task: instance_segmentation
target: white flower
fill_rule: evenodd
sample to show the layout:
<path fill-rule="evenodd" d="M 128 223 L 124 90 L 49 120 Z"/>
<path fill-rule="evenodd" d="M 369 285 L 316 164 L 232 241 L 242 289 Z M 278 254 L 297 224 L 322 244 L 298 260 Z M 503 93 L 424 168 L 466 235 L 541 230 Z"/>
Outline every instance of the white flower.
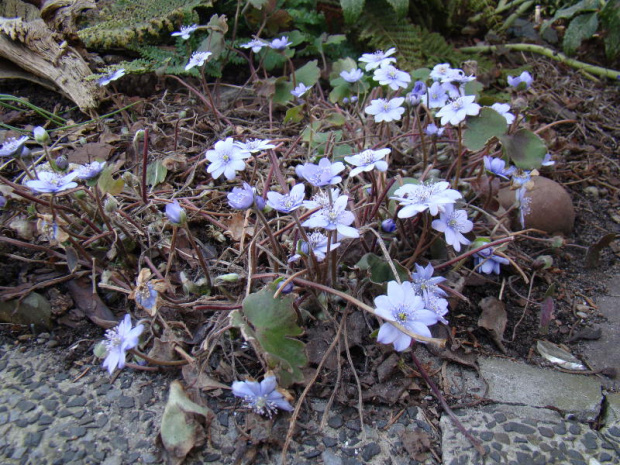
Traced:
<path fill-rule="evenodd" d="M 277 192 L 271 191 L 267 193 L 267 199 L 268 197 L 267 205 L 276 210 L 283 213 L 289 213 L 302 206 L 305 195 L 305 184 L 296 184 L 290 191 L 290 193 L 285 195 Z"/>
<path fill-rule="evenodd" d="M 81 166 L 76 170 L 77 175 L 76 175 L 78 179 L 87 180 L 92 179 L 99 175 L 103 170 L 106 164 L 106 162 L 93 161 L 93 162 Z"/>
<path fill-rule="evenodd" d="M 362 55 L 359 60 L 361 62 L 366 63 L 365 69 L 369 71 L 374 69 L 385 64 L 390 64 L 396 62 L 396 58 L 391 56 L 396 52 L 396 48 L 391 48 L 384 52 L 380 50 L 373 53 L 367 53 Z"/>
<path fill-rule="evenodd" d="M 58 173 L 46 171 L 40 171 L 37 173 L 38 179 L 26 181 L 26 186 L 38 193 L 53 193 L 53 194 L 76 187 L 77 187 L 77 183 L 73 181 L 77 175 L 77 172 L 72 172 L 64 176 Z"/>
<path fill-rule="evenodd" d="M 446 73 L 441 79 L 441 83 L 454 83 L 452 82 L 464 83 L 472 81 L 476 79 L 475 76 L 466 76 L 463 70 L 459 69 L 449 69 Z"/>
<path fill-rule="evenodd" d="M 439 284 L 447 280 L 446 278 L 439 276 L 433 278 L 434 268 L 430 263 L 425 267 L 422 266 L 416 263 L 415 266 L 416 272 L 411 273 L 412 281 L 412 286 L 415 292 L 423 296 L 426 300 L 428 296 L 443 297 L 447 296 L 446 292 L 439 287 Z"/>
<path fill-rule="evenodd" d="M 462 197 L 458 191 L 449 188 L 449 183 L 444 181 L 428 184 L 406 184 L 397 189 L 391 199 L 398 200 L 403 208 L 398 211 L 398 218 L 408 218 L 413 216 L 428 209 L 432 216 L 436 216 L 441 211 L 448 205 L 455 203 L 456 200 Z"/>
<path fill-rule="evenodd" d="M 337 174 L 345 169 L 345 165 L 341 162 L 331 163 L 329 159 L 325 158 L 322 158 L 317 165 L 310 163 L 306 163 L 303 165 L 297 165 L 295 171 L 298 177 L 306 179 L 309 182 L 316 187 L 320 187 L 339 183 L 343 178 Z"/>
<path fill-rule="evenodd" d="M 514 122 L 515 118 L 514 114 L 510 113 L 510 106 L 509 104 L 501 103 L 495 103 L 490 107 L 494 110 L 501 115 L 506 119 L 508 125 L 512 124 Z"/>
<path fill-rule="evenodd" d="M 143 325 L 138 325 L 133 329 L 129 313 L 124 318 L 115 328 L 107 330 L 105 336 L 107 340 L 103 342 L 107 350 L 107 355 L 103 363 L 103 367 L 107 369 L 111 375 L 117 367 L 121 369 L 125 366 L 126 360 L 126 352 L 136 347 L 139 341 L 139 337 L 144 329 Z"/>
<path fill-rule="evenodd" d="M 366 113 L 374 116 L 375 122 L 387 122 L 400 120 L 402 115 L 406 111 L 402 106 L 405 99 L 404 97 L 398 97 L 390 100 L 381 98 L 372 100 L 370 105 L 364 109 Z"/>
<path fill-rule="evenodd" d="M 383 344 L 393 344 L 396 351 L 403 351 L 408 348 L 412 340 L 410 336 L 402 332 L 390 323 L 390 321 L 398 323 L 410 331 L 421 336 L 432 337 L 428 326 L 436 324 L 440 317 L 433 311 L 424 308 L 424 299 L 415 293 L 410 282 L 399 284 L 395 281 L 389 281 L 387 287 L 387 295 L 381 295 L 375 298 L 375 314 L 388 321 L 381 326 L 376 340 Z"/>
<path fill-rule="evenodd" d="M 359 237 L 359 233 L 356 228 L 349 226 L 354 222 L 355 218 L 352 212 L 346 210 L 348 199 L 348 195 L 342 195 L 337 198 L 331 206 L 320 210 L 311 215 L 302 225 L 309 228 L 322 228 L 328 230 L 336 230 L 343 236 L 350 238 L 355 238 Z"/>
<path fill-rule="evenodd" d="M 191 57 L 189 61 L 185 67 L 186 72 L 187 71 L 197 66 L 203 66 L 205 62 L 212 54 L 212 52 L 194 52 Z"/>
<path fill-rule="evenodd" d="M 516 77 L 510 76 L 507 77 L 508 84 L 513 87 L 518 87 L 522 82 L 527 90 L 530 87 L 533 81 L 533 79 L 529 72 L 523 71 L 520 76 Z"/>
<path fill-rule="evenodd" d="M 427 127 L 425 129 L 425 134 L 431 136 L 435 136 L 439 137 L 443 135 L 445 128 L 441 127 L 437 127 L 434 123 L 429 123 Z"/>
<path fill-rule="evenodd" d="M 328 252 L 328 246 L 329 240 L 327 236 L 319 232 L 315 232 L 308 235 L 308 244 L 304 241 L 299 241 L 297 249 L 297 253 L 289 258 L 288 262 L 294 262 L 300 259 L 302 255 L 306 256 L 310 255 L 310 250 L 312 251 L 318 262 L 322 262 L 325 259 Z M 333 251 L 340 246 L 340 242 L 333 242 L 329 244 L 329 251 Z"/>
<path fill-rule="evenodd" d="M 235 381 L 232 385 L 232 391 L 234 395 L 243 399 L 247 406 L 259 415 L 266 415 L 270 417 L 280 409 L 292 412 L 293 408 L 280 392 L 276 391 L 277 383 L 276 376 L 269 376 L 259 383 L 255 381 Z"/>
<path fill-rule="evenodd" d="M 291 46 L 292 42 L 289 42 L 287 36 L 282 36 L 284 37 L 274 39 L 271 41 L 270 46 L 272 49 L 280 51 L 286 49 L 290 44 Z"/>
<path fill-rule="evenodd" d="M 245 142 L 235 141 L 234 145 L 240 148 L 245 151 L 249 152 L 253 154 L 262 152 L 277 147 L 269 141 L 271 140 L 251 139 Z"/>
<path fill-rule="evenodd" d="M 4 141 L 0 147 L 0 157 L 16 156 L 20 156 L 24 148 L 25 143 L 29 140 L 29 136 L 22 136 L 19 138 L 8 138 Z"/>
<path fill-rule="evenodd" d="M 427 96 L 428 104 L 429 108 L 440 108 L 444 106 L 448 100 L 448 96 L 444 86 L 440 82 L 436 82 L 428 89 Z"/>
<path fill-rule="evenodd" d="M 447 244 L 452 245 L 456 252 L 460 252 L 461 248 L 461 244 L 468 245 L 472 242 L 464 237 L 462 233 L 469 233 L 473 228 L 473 224 L 467 217 L 467 212 L 464 210 L 453 210 L 453 205 L 446 205 L 440 214 L 440 218 L 433 221 L 432 226 L 434 229 L 445 234 L 445 239 Z"/>
<path fill-rule="evenodd" d="M 181 27 L 179 32 L 174 32 L 170 35 L 173 36 L 179 36 L 184 40 L 185 40 L 189 39 L 190 35 L 198 29 L 198 25 L 197 24 L 193 24 L 189 26 L 183 26 Z"/>
<path fill-rule="evenodd" d="M 429 76 L 435 81 L 440 81 L 449 74 L 452 69 L 449 63 L 441 63 L 443 64 L 438 64 L 434 66 Z"/>
<path fill-rule="evenodd" d="M 248 42 L 240 45 L 241 47 L 246 48 L 251 48 L 254 53 L 257 53 L 261 51 L 263 47 L 269 46 L 269 43 L 261 39 L 256 38 Z"/>
<path fill-rule="evenodd" d="M 388 166 L 387 162 L 382 159 L 391 152 L 391 149 L 387 148 L 386 149 L 374 150 L 368 149 L 358 154 L 344 157 L 346 162 L 356 166 L 356 168 L 352 169 L 349 176 L 354 176 L 359 174 L 362 172 L 367 172 L 376 169 L 381 172 L 387 171 Z"/>
<path fill-rule="evenodd" d="M 98 79 L 97 83 L 101 86 L 105 86 L 109 84 L 111 82 L 120 78 L 125 75 L 125 69 L 123 68 L 119 68 L 111 73 L 104 76 Z"/>
<path fill-rule="evenodd" d="M 232 138 L 228 138 L 224 141 L 219 141 L 215 144 L 214 149 L 206 151 L 206 159 L 211 162 L 206 171 L 212 175 L 215 180 L 223 174 L 229 180 L 235 179 L 237 171 L 241 171 L 245 169 L 245 163 L 243 160 L 250 157 L 249 153 L 234 145 Z"/>
<path fill-rule="evenodd" d="M 383 85 L 387 85 L 393 90 L 397 90 L 400 88 L 406 88 L 412 80 L 408 73 L 404 72 L 389 64 L 383 65 L 374 71 L 373 79 Z"/>
<path fill-rule="evenodd" d="M 299 99 L 300 98 L 304 95 L 310 90 L 312 86 L 308 87 L 303 83 L 299 83 L 291 92 L 292 95 Z"/>
<path fill-rule="evenodd" d="M 466 96 L 460 97 L 445 106 L 438 111 L 436 115 L 437 117 L 441 117 L 441 125 L 446 125 L 448 122 L 454 126 L 456 126 L 465 120 L 466 116 L 470 115 L 471 116 L 478 115 L 480 111 L 480 105 L 474 103 L 475 96 Z"/>
<path fill-rule="evenodd" d="M 363 74 L 362 70 L 358 68 L 356 68 L 349 71 L 343 71 L 340 73 L 340 77 L 341 77 L 346 81 L 350 83 L 354 83 L 358 81 L 362 78 Z"/>

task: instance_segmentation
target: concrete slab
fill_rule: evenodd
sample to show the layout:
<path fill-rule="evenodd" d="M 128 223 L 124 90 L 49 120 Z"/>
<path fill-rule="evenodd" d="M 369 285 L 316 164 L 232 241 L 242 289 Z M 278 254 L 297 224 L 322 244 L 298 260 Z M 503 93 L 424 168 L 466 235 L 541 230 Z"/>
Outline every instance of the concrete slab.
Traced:
<path fill-rule="evenodd" d="M 447 415 L 443 415 L 440 422 L 442 433 L 442 465 L 535 464 L 595 464 L 620 464 L 619 439 L 612 436 L 606 437 L 593 430 L 586 424 L 565 420 L 554 410 L 520 406 L 498 404 L 477 409 L 466 409 L 458 411 L 459 419 L 467 430 L 480 441 L 486 452 L 485 457 L 481 457 L 468 440 L 461 434 Z"/>
<path fill-rule="evenodd" d="M 528 405 L 534 407 L 554 407 L 567 414 L 572 414 L 580 421 L 594 421 L 599 413 L 602 400 L 601 385 L 597 378 L 580 375 L 575 375 L 528 365 L 499 358 L 479 358 L 482 375 L 489 385 L 489 391 L 487 397 L 500 403 Z"/>

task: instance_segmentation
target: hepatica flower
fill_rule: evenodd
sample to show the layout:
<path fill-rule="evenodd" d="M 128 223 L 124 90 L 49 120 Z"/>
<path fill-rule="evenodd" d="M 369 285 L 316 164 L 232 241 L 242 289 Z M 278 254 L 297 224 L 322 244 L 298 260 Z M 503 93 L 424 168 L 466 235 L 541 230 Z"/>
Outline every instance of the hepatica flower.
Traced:
<path fill-rule="evenodd" d="M 448 100 L 448 95 L 446 91 L 444 86 L 438 82 L 434 82 L 428 90 L 427 98 L 429 108 L 440 108 L 446 105 L 446 103 Z"/>
<path fill-rule="evenodd" d="M 243 171 L 246 167 L 244 160 L 250 157 L 250 153 L 234 145 L 233 138 L 227 138 L 226 140 L 217 142 L 212 150 L 206 151 L 206 159 L 211 162 L 206 171 L 212 174 L 213 178 L 217 180 L 223 173 L 227 180 L 235 179 L 237 171 Z"/>
<path fill-rule="evenodd" d="M 197 66 L 203 66 L 206 60 L 209 59 L 213 52 L 204 51 L 206 52 L 194 52 L 190 58 L 190 59 L 185 67 L 186 72 L 187 71 Z"/>
<path fill-rule="evenodd" d="M 171 203 L 166 204 L 165 211 L 166 216 L 170 222 L 176 226 L 179 226 L 184 224 L 186 220 L 186 211 L 182 208 L 177 200 L 175 200 Z"/>
<path fill-rule="evenodd" d="M 345 210 L 349 199 L 347 195 L 341 195 L 335 200 L 331 206 L 320 210 L 311 215 L 302 225 L 309 228 L 320 228 L 331 231 L 336 230 L 343 236 L 350 238 L 355 238 L 359 237 L 359 233 L 357 229 L 349 226 L 354 222 L 355 218 L 352 212 Z"/>
<path fill-rule="evenodd" d="M 56 193 L 76 187 L 77 187 L 77 183 L 73 181 L 77 175 L 77 172 L 73 172 L 63 176 L 57 173 L 45 171 L 41 171 L 37 173 L 38 179 L 34 180 L 30 180 L 26 182 L 26 186 L 32 190 L 39 193 Z"/>
<path fill-rule="evenodd" d="M 342 77 L 345 81 L 350 83 L 354 83 L 358 81 L 362 78 L 363 74 L 362 70 L 358 68 L 356 68 L 349 71 L 343 71 L 340 73 L 340 77 Z"/>
<path fill-rule="evenodd" d="M 306 256 L 310 255 L 310 251 L 312 251 L 318 262 L 322 262 L 325 258 L 328 251 L 328 246 L 329 240 L 327 236 L 319 232 L 315 232 L 308 235 L 308 242 L 303 241 L 299 241 L 296 254 L 290 257 L 288 261 L 293 262 L 299 260 L 302 255 Z M 340 242 L 333 242 L 329 244 L 329 250 L 332 251 L 340 246 Z"/>
<path fill-rule="evenodd" d="M 449 75 L 449 74 L 452 69 L 449 63 L 436 64 L 431 71 L 430 76 L 434 81 L 440 81 L 444 78 Z"/>
<path fill-rule="evenodd" d="M 331 193 L 324 191 L 319 191 L 313 196 L 311 200 L 305 201 L 303 203 L 304 207 L 308 209 L 316 209 L 314 208 L 326 209 L 330 208 L 332 204 L 332 199 L 337 199 L 340 195 L 340 189 L 336 188 L 332 188 Z"/>
<path fill-rule="evenodd" d="M 126 352 L 138 346 L 139 337 L 142 333 L 144 328 L 141 324 L 133 328 L 129 314 L 127 314 L 121 322 L 114 328 L 106 331 L 104 344 L 107 350 L 107 355 L 103 363 L 103 367 L 107 369 L 111 375 L 116 368 L 123 369 L 126 363 Z"/>
<path fill-rule="evenodd" d="M 447 295 L 438 285 L 446 280 L 446 278 L 438 276 L 439 277 L 433 277 L 434 272 L 434 268 L 430 263 L 425 267 L 418 264 L 415 264 L 416 271 L 411 274 L 412 278 L 412 285 L 416 294 L 422 295 L 425 299 L 429 296 L 444 297 Z"/>
<path fill-rule="evenodd" d="M 234 145 L 240 148 L 245 151 L 249 152 L 253 154 L 259 153 L 277 147 L 269 140 L 255 139 L 251 139 L 245 142 L 235 141 Z"/>
<path fill-rule="evenodd" d="M 315 187 L 320 187 L 339 183 L 343 178 L 337 174 L 345 169 L 345 165 L 341 162 L 332 163 L 326 158 L 322 158 L 318 164 L 306 163 L 303 165 L 298 165 L 295 169 L 297 176 L 306 180 Z"/>
<path fill-rule="evenodd" d="M 305 194 L 305 188 L 304 184 L 296 184 L 291 190 L 289 194 L 284 195 L 273 191 L 267 193 L 267 205 L 276 210 L 283 213 L 289 213 L 297 209 L 303 205 Z"/>
<path fill-rule="evenodd" d="M 445 125 L 449 123 L 456 127 L 469 115 L 473 116 L 479 114 L 480 110 L 480 106 L 474 102 L 476 96 L 470 95 L 472 96 L 464 96 L 460 97 L 443 107 L 437 112 L 436 116 L 441 118 L 441 124 Z"/>
<path fill-rule="evenodd" d="M 515 118 L 514 114 L 510 113 L 510 106 L 509 104 L 501 103 L 496 103 L 491 106 L 491 108 L 504 117 L 509 125 L 513 123 L 515 119 Z"/>
<path fill-rule="evenodd" d="M 501 273 L 500 265 L 509 265 L 509 260 L 503 257 L 495 255 L 493 247 L 488 247 L 477 252 L 473 255 L 474 259 L 474 264 L 480 272 L 487 274 L 494 273 L 498 275 Z"/>
<path fill-rule="evenodd" d="M 524 70 L 520 75 L 516 77 L 510 76 L 507 77 L 507 81 L 510 86 L 517 88 L 520 84 L 524 84 L 525 88 L 528 89 L 531 85 L 533 83 L 533 79 L 530 73 Z"/>
<path fill-rule="evenodd" d="M 386 321 L 381 327 L 378 334 L 377 341 L 383 344 L 393 344 L 396 351 L 403 351 L 409 347 L 412 338 L 395 327 L 389 322 L 396 322 L 412 332 L 421 336 L 432 337 L 428 326 L 435 324 L 440 319 L 435 312 L 424 308 L 424 301 L 422 297 L 416 294 L 410 282 L 399 284 L 395 281 L 389 281 L 387 288 L 387 295 L 382 295 L 375 298 L 375 313 Z"/>
<path fill-rule="evenodd" d="M 125 75 L 125 70 L 124 68 L 120 68 L 98 79 L 97 83 L 98 81 L 99 86 L 106 86 L 113 81 L 118 79 Z"/>
<path fill-rule="evenodd" d="M 414 85 L 413 89 L 407 94 L 406 99 L 409 104 L 413 105 L 417 105 L 421 102 L 423 97 L 427 94 L 427 88 L 426 84 L 422 81 L 417 80 Z"/>
<path fill-rule="evenodd" d="M 379 50 L 373 53 L 368 53 L 364 54 L 360 57 L 359 62 L 366 63 L 365 68 L 368 71 L 373 70 L 381 66 L 389 64 L 396 62 L 396 58 L 391 56 L 396 52 L 396 48 L 391 48 L 386 51 Z"/>
<path fill-rule="evenodd" d="M 85 180 L 89 180 L 94 178 L 98 176 L 103 170 L 107 162 L 101 162 L 96 161 L 80 166 L 76 171 L 77 175 L 75 176 L 79 179 Z"/>
<path fill-rule="evenodd" d="M 239 45 L 243 48 L 251 48 L 254 53 L 257 53 L 261 51 L 263 47 L 269 46 L 269 43 L 261 39 L 255 38 L 249 42 Z"/>
<path fill-rule="evenodd" d="M 269 376 L 264 378 L 262 382 L 250 381 L 235 381 L 232 385 L 232 391 L 234 395 L 243 399 L 247 407 L 251 409 L 256 413 L 260 415 L 266 415 L 270 418 L 279 409 L 292 412 L 293 408 L 280 392 L 276 391 L 277 385 L 277 381 L 275 376 Z"/>
<path fill-rule="evenodd" d="M 433 220 L 432 227 L 436 230 L 445 234 L 446 243 L 450 245 L 458 252 L 461 250 L 461 244 L 466 245 L 470 244 L 472 242 L 464 237 L 462 233 L 469 233 L 473 228 L 473 224 L 467 217 L 467 212 L 464 210 L 458 210 L 454 211 L 453 205 L 446 205 L 440 215 L 439 219 Z"/>
<path fill-rule="evenodd" d="M 193 24 L 189 26 L 182 26 L 178 32 L 174 32 L 170 35 L 173 36 L 179 36 L 184 40 L 185 40 L 189 39 L 190 35 L 198 29 L 198 25 L 197 24 Z"/>
<path fill-rule="evenodd" d="M 505 165 L 506 165 L 505 161 L 500 158 L 496 158 L 488 156 L 483 157 L 484 166 L 485 170 L 490 173 L 494 175 L 502 178 L 507 180 L 517 168 L 513 167 L 506 168 Z"/>
<path fill-rule="evenodd" d="M 312 86 L 308 87 L 303 83 L 299 83 L 291 92 L 292 95 L 299 99 L 304 95 L 310 90 Z"/>
<path fill-rule="evenodd" d="M 388 122 L 400 120 L 402 115 L 405 111 L 402 105 L 405 99 L 404 97 L 398 97 L 390 100 L 381 98 L 372 100 L 370 105 L 365 108 L 366 113 L 374 116 L 375 122 Z"/>
<path fill-rule="evenodd" d="M 385 172 L 388 167 L 387 161 L 383 160 L 391 151 L 390 148 L 376 150 L 368 149 L 358 154 L 344 157 L 344 160 L 348 163 L 356 167 L 350 171 L 350 176 L 355 176 L 363 172 L 368 172 L 376 169 L 381 172 Z"/>
<path fill-rule="evenodd" d="M 275 50 L 281 51 L 285 49 L 289 46 L 292 45 L 292 42 L 289 42 L 287 36 L 284 36 L 280 38 L 273 39 L 270 44 L 270 47 Z"/>
<path fill-rule="evenodd" d="M 250 208 L 254 204 L 255 198 L 255 193 L 253 188 L 249 184 L 244 182 L 242 187 L 234 187 L 230 193 L 227 196 L 229 204 L 232 208 L 237 209 L 244 210 Z"/>
<path fill-rule="evenodd" d="M 390 218 L 386 219 L 381 222 L 381 228 L 384 232 L 388 233 L 392 233 L 396 231 L 397 227 L 397 226 L 394 220 Z"/>
<path fill-rule="evenodd" d="M 434 123 L 429 123 L 425 129 L 425 133 L 426 135 L 439 137 L 444 134 L 445 128 L 441 127 L 437 127 Z"/>
<path fill-rule="evenodd" d="M 412 80 L 409 74 L 396 68 L 390 64 L 385 64 L 374 71 L 373 79 L 383 85 L 387 85 L 393 90 L 397 90 L 400 88 L 406 88 Z"/>
<path fill-rule="evenodd" d="M 406 184 L 397 189 L 391 199 L 397 200 L 403 208 L 398 211 L 398 218 L 409 218 L 428 209 L 432 216 L 435 216 L 448 205 L 452 204 L 463 196 L 457 191 L 449 188 L 449 183 L 444 181 L 426 184 Z"/>
<path fill-rule="evenodd" d="M 8 138 L 4 141 L 0 147 L 0 157 L 20 156 L 24 148 L 25 143 L 30 138 L 27 136 L 23 136 L 19 138 Z"/>

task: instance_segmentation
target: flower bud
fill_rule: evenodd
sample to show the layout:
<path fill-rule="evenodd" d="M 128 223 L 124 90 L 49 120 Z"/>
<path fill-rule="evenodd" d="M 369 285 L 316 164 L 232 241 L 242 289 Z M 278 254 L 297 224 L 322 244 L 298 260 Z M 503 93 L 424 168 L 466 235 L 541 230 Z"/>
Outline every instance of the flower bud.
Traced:
<path fill-rule="evenodd" d="M 176 199 L 174 202 L 166 205 L 165 209 L 165 213 L 169 221 L 173 224 L 177 226 L 182 225 L 186 222 L 186 213 L 184 209 L 180 206 L 178 201 Z"/>
<path fill-rule="evenodd" d="M 50 143 L 50 138 L 48 133 L 43 127 L 39 126 L 38 126 L 34 128 L 33 133 L 35 141 L 42 145 L 46 145 Z"/>
<path fill-rule="evenodd" d="M 59 170 L 64 171 L 67 169 L 69 164 L 67 159 L 65 155 L 61 155 L 56 158 L 55 162 L 56 166 Z"/>
<path fill-rule="evenodd" d="M 553 264 L 553 259 L 551 256 L 547 255 L 541 255 L 534 260 L 531 266 L 535 270 L 546 269 L 550 268 Z"/>
<path fill-rule="evenodd" d="M 107 213 L 111 213 L 117 210 L 118 206 L 118 204 L 117 200 L 113 197 L 108 197 L 105 202 L 104 205 L 104 209 Z"/>
<path fill-rule="evenodd" d="M 381 226 L 382 230 L 387 233 L 392 233 L 397 229 L 396 224 L 394 220 L 390 218 L 386 219 L 387 220 L 382 221 Z"/>
<path fill-rule="evenodd" d="M 231 283 L 238 282 L 240 278 L 240 275 L 236 273 L 229 273 L 227 274 L 221 275 L 216 278 L 216 280 Z"/>

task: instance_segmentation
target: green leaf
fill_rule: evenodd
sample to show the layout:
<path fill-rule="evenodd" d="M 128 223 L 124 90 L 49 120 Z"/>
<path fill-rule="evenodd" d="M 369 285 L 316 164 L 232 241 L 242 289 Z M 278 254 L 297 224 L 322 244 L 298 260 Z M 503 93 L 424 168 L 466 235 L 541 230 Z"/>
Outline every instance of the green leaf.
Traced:
<path fill-rule="evenodd" d="M 337 86 L 333 88 L 329 95 L 330 102 L 335 103 L 342 101 L 345 97 L 349 97 L 351 94 L 350 86 L 345 83 Z"/>
<path fill-rule="evenodd" d="M 255 8 L 260 10 L 261 9 L 268 3 L 268 0 L 249 0 L 249 3 Z"/>
<path fill-rule="evenodd" d="M 307 63 L 302 67 L 298 69 L 295 73 L 295 78 L 297 83 L 302 83 L 309 87 L 312 86 L 318 82 L 320 75 L 320 70 L 318 66 L 318 60 L 314 60 Z"/>
<path fill-rule="evenodd" d="M 362 13 L 365 2 L 365 0 L 340 0 L 340 4 L 343 11 L 345 22 L 350 24 L 356 21 Z"/>
<path fill-rule="evenodd" d="M 597 0 L 583 0 L 568 7 L 557 10 L 553 18 L 550 19 L 543 22 L 541 29 L 541 35 L 543 35 L 546 29 L 559 19 L 567 19 L 571 18 L 576 15 L 597 10 Z"/>
<path fill-rule="evenodd" d="M 146 176 L 146 181 L 147 185 L 153 187 L 159 184 L 165 180 L 167 173 L 167 168 L 163 164 L 163 160 L 157 160 L 147 165 Z"/>
<path fill-rule="evenodd" d="M 410 73 L 413 80 L 420 80 L 425 81 L 429 79 L 431 70 L 428 68 L 418 68 Z"/>
<path fill-rule="evenodd" d="M 346 41 L 346 35 L 342 34 L 337 34 L 335 35 L 328 35 L 324 43 L 326 45 L 337 45 L 345 41 Z"/>
<path fill-rule="evenodd" d="M 273 98 L 273 102 L 277 104 L 285 104 L 292 100 L 293 97 L 291 93 L 293 89 L 293 84 L 284 77 L 281 77 L 275 80 L 275 92 Z"/>
<path fill-rule="evenodd" d="M 465 94 L 468 95 L 474 95 L 478 97 L 484 88 L 483 84 L 476 80 L 474 80 L 466 83 L 465 84 Z"/>
<path fill-rule="evenodd" d="M 301 370 L 307 363 L 304 344 L 293 337 L 302 335 L 303 331 L 297 324 L 297 315 L 293 306 L 294 296 L 281 296 L 274 298 L 276 285 L 272 284 L 267 286 L 260 291 L 249 295 L 244 300 L 241 312 L 237 311 L 231 312 L 230 323 L 240 329 L 246 341 L 250 342 L 265 360 L 270 368 L 274 370 L 278 377 L 280 385 L 287 387 L 296 382 L 302 382 L 304 378 Z"/>
<path fill-rule="evenodd" d="M 407 15 L 409 7 L 409 0 L 387 0 L 387 2 L 391 5 L 395 12 L 398 17 L 401 18 Z"/>
<path fill-rule="evenodd" d="M 288 123 L 290 122 L 297 123 L 302 120 L 304 116 L 304 112 L 303 112 L 305 105 L 302 104 L 288 109 L 284 119 L 284 123 Z"/>
<path fill-rule="evenodd" d="M 520 129 L 515 134 L 499 136 L 503 146 L 505 153 L 513 162 L 517 167 L 525 170 L 540 169 L 542 162 L 547 151 L 544 141 L 538 136 L 532 132 L 526 129 Z"/>
<path fill-rule="evenodd" d="M 563 43 L 563 50 L 568 55 L 573 55 L 579 47 L 583 40 L 591 38 L 596 32 L 598 28 L 598 20 L 597 13 L 591 13 L 578 16 L 571 21 L 565 33 Z"/>
<path fill-rule="evenodd" d="M 346 118 L 340 113 L 332 113 L 324 120 L 331 126 L 339 127 L 344 125 L 346 121 Z"/>
<path fill-rule="evenodd" d="M 395 280 L 394 274 L 388 262 L 384 259 L 372 253 L 367 253 L 360 259 L 356 265 L 359 269 L 369 271 L 371 283 L 379 284 L 383 284 L 389 281 Z M 410 279 L 409 271 L 395 260 L 394 265 L 399 276 L 400 281 L 406 281 Z"/>
<path fill-rule="evenodd" d="M 330 75 L 330 79 L 334 80 L 337 79 L 343 79 L 339 77 L 342 71 L 350 71 L 358 67 L 356 61 L 349 57 L 345 57 L 333 62 L 331 71 Z M 329 82 L 334 86 L 338 84 L 334 84 L 331 81 Z M 345 83 L 347 81 L 341 80 Z"/>
<path fill-rule="evenodd" d="M 601 21 L 601 26 L 605 29 L 604 42 L 606 55 L 610 62 L 613 61 L 620 56 L 620 0 L 609 0 L 601 11 L 599 16 Z"/>
<path fill-rule="evenodd" d="M 100 175 L 97 184 L 102 193 L 107 193 L 114 196 L 122 192 L 125 184 L 123 179 L 121 178 L 115 180 L 112 175 L 112 169 L 113 168 L 106 166 Z"/>
<path fill-rule="evenodd" d="M 468 117 L 466 121 L 466 128 L 464 132 L 463 143 L 468 149 L 475 152 L 484 148 L 488 141 L 494 137 L 498 137 L 506 133 L 507 127 L 507 122 L 505 118 L 493 109 L 489 108 L 482 108 L 478 116 Z"/>

